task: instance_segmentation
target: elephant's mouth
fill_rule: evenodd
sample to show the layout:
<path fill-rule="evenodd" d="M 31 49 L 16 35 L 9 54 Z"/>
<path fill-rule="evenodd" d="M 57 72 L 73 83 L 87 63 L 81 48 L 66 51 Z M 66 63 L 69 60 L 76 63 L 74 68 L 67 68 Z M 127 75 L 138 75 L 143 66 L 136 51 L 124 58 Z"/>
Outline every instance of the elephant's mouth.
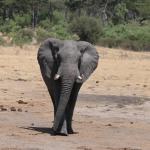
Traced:
<path fill-rule="evenodd" d="M 68 67 L 67 65 L 60 65 L 57 72 L 54 76 L 54 80 L 57 80 L 61 78 L 66 77 L 70 78 L 70 77 L 74 80 L 75 78 L 75 81 L 80 82 L 83 80 L 83 75 L 80 75 L 79 69 L 77 65 L 72 65 L 72 67 Z M 68 69 L 63 69 L 66 68 Z"/>

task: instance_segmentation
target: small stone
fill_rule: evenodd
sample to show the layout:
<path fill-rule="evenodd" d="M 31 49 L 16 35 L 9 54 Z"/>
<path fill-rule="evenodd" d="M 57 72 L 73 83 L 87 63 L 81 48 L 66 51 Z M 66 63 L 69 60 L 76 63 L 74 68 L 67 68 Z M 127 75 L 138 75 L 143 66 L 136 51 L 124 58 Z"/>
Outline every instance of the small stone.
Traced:
<path fill-rule="evenodd" d="M 0 104 L 0 108 L 3 108 L 5 106 L 1 105 Z"/>
<path fill-rule="evenodd" d="M 22 109 L 20 108 L 19 107 L 17 111 L 19 112 L 22 112 Z"/>
<path fill-rule="evenodd" d="M 12 111 L 16 111 L 16 108 L 15 107 L 11 107 L 10 110 Z"/>
<path fill-rule="evenodd" d="M 147 85 L 143 85 L 143 87 L 147 87 Z"/>
<path fill-rule="evenodd" d="M 123 108 L 125 106 L 123 104 L 119 104 L 118 103 L 117 108 Z"/>
<path fill-rule="evenodd" d="M 108 123 L 110 124 L 105 125 L 108 126 L 112 126 L 112 124 Z"/>
<path fill-rule="evenodd" d="M 27 104 L 27 102 L 22 101 L 24 100 L 20 100 L 16 102 L 18 102 L 18 104 Z"/>
<path fill-rule="evenodd" d="M 106 109 L 106 111 L 111 111 L 111 109 Z"/>
<path fill-rule="evenodd" d="M 92 150 L 92 149 L 85 146 L 80 146 L 78 147 L 77 148 L 77 149 L 84 150 Z"/>
<path fill-rule="evenodd" d="M 31 126 L 34 126 L 34 123 L 32 123 Z"/>
<path fill-rule="evenodd" d="M 96 83 L 99 83 L 99 81 L 96 81 Z"/>
<path fill-rule="evenodd" d="M 7 109 L 2 107 L 3 108 L 0 108 L 1 111 L 7 111 Z"/>

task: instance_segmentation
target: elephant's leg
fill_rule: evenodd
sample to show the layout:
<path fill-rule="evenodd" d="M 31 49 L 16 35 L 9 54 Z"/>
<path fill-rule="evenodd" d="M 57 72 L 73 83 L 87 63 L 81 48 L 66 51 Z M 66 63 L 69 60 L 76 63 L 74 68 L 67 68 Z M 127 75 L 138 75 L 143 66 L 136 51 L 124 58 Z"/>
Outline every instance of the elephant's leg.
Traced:
<path fill-rule="evenodd" d="M 56 102 L 55 101 L 54 94 L 52 93 L 50 88 L 47 88 L 52 101 L 54 109 L 54 116 L 55 116 L 57 108 Z"/>
<path fill-rule="evenodd" d="M 51 98 L 54 109 L 54 118 L 57 110 L 57 108 L 58 102 L 60 94 L 59 84 L 57 83 L 52 79 L 46 78 L 48 77 L 43 76 L 43 79 L 47 87 L 49 94 Z"/>
<path fill-rule="evenodd" d="M 60 82 L 58 81 L 52 81 L 48 80 L 50 81 L 46 82 L 47 88 L 51 97 L 53 103 L 54 109 L 54 120 L 55 118 L 55 117 L 59 103 L 60 95 L 60 89 L 61 91 L 60 86 Z M 55 134 L 66 135 L 68 134 L 66 134 L 67 132 L 67 123 L 65 113 L 64 116 L 63 116 L 60 124 L 58 128 L 58 129 Z"/>
<path fill-rule="evenodd" d="M 61 121 L 60 122 L 59 126 L 57 130 L 54 134 L 60 135 L 67 136 L 68 132 L 67 127 L 67 118 L 66 120 L 67 116 L 66 118 L 66 112 L 62 117 Z M 57 113 L 57 109 L 59 104 L 59 98 L 58 101 L 56 103 L 56 111 Z M 59 96 L 60 96 L 60 95 L 59 94 Z M 55 114 L 56 114 L 56 113 L 55 112 Z M 54 115 L 54 117 L 55 117 L 55 116 Z"/>
<path fill-rule="evenodd" d="M 66 114 L 67 126 L 67 130 L 69 134 L 73 134 L 74 132 L 72 128 L 72 122 L 73 114 L 77 98 L 78 94 L 79 91 L 82 85 L 83 84 L 75 83 L 73 88 L 72 91 L 71 95 L 70 96 L 69 102 L 66 109 Z"/>
<path fill-rule="evenodd" d="M 61 121 L 57 130 L 57 131 L 54 132 L 54 134 L 59 135 L 67 136 L 68 132 L 67 129 L 67 125 L 66 116 L 63 116 L 63 117 Z"/>
<path fill-rule="evenodd" d="M 44 76 L 43 75 L 43 79 L 45 83 L 50 96 L 53 104 L 54 109 L 54 113 L 55 115 L 56 108 L 56 104 L 54 94 L 53 85 L 51 80 Z"/>

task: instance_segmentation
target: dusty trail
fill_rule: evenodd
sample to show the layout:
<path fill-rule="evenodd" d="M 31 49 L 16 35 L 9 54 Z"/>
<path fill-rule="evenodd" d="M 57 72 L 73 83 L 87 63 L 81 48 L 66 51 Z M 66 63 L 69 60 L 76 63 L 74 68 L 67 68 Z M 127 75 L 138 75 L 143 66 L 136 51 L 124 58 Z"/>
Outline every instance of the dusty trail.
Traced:
<path fill-rule="evenodd" d="M 150 100 L 150 53 L 139 53 L 127 51 L 103 48 L 97 48 L 101 55 L 101 59 L 97 70 L 81 89 L 74 115 L 74 129 L 80 133 L 66 137 L 56 136 L 50 136 L 53 117 L 53 111 L 51 102 L 45 86 L 42 80 L 36 59 L 37 46 L 26 46 L 21 49 L 17 47 L 0 47 L 0 150 L 71 150 L 150 150 Z"/>

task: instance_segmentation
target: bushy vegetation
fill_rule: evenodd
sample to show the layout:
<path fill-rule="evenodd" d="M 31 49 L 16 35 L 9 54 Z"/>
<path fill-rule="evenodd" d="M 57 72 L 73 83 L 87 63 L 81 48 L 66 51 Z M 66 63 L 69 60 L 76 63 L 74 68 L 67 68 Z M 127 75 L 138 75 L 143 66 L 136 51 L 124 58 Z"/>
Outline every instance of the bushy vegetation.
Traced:
<path fill-rule="evenodd" d="M 32 41 L 33 36 L 34 38 L 34 31 L 33 33 L 32 29 L 26 28 L 22 28 L 24 29 L 21 29 L 15 32 L 12 32 L 9 34 L 12 38 L 12 42 L 11 40 L 12 44 L 23 46 L 21 45 L 25 44 L 33 42 Z"/>
<path fill-rule="evenodd" d="M 76 19 L 73 20 L 70 26 L 70 30 L 74 33 L 75 33 L 79 36 L 80 40 L 82 40 L 87 41 L 92 43 L 96 43 L 99 38 L 102 33 L 102 27 L 100 23 L 97 19 L 91 17 L 83 16 L 81 17 L 80 17 Z"/>
<path fill-rule="evenodd" d="M 4 45 L 5 43 L 4 39 L 0 36 L 0 45 Z"/>
<path fill-rule="evenodd" d="M 11 40 L 6 42 L 3 37 L 0 37 L 0 46 L 5 43 L 19 45 L 27 44 L 32 43 L 33 39 L 39 43 L 48 38 L 51 37 L 62 39 L 84 40 L 92 43 L 110 47 L 121 47 L 125 48 L 139 51 L 144 50 L 150 50 L 150 46 L 149 42 L 150 36 L 150 29 L 149 27 L 150 23 L 149 19 L 150 13 L 149 8 L 150 10 L 149 0 L 107 0 L 74 0 L 76 1 L 68 0 L 38 0 L 34 1 L 22 0 L 19 1 L 15 0 L 4 0 L 0 2 L 0 32 Z"/>
<path fill-rule="evenodd" d="M 149 50 L 150 48 L 150 41 L 149 43 L 150 37 L 150 29 L 148 25 L 142 26 L 140 26 L 135 23 L 129 24 L 122 25 L 124 24 L 122 24 L 114 26 L 108 26 L 104 28 L 104 31 L 102 36 L 99 41 L 99 45 L 100 44 L 104 46 L 113 47 L 122 47 L 128 49 L 130 49 L 138 51 L 145 50 Z"/>

